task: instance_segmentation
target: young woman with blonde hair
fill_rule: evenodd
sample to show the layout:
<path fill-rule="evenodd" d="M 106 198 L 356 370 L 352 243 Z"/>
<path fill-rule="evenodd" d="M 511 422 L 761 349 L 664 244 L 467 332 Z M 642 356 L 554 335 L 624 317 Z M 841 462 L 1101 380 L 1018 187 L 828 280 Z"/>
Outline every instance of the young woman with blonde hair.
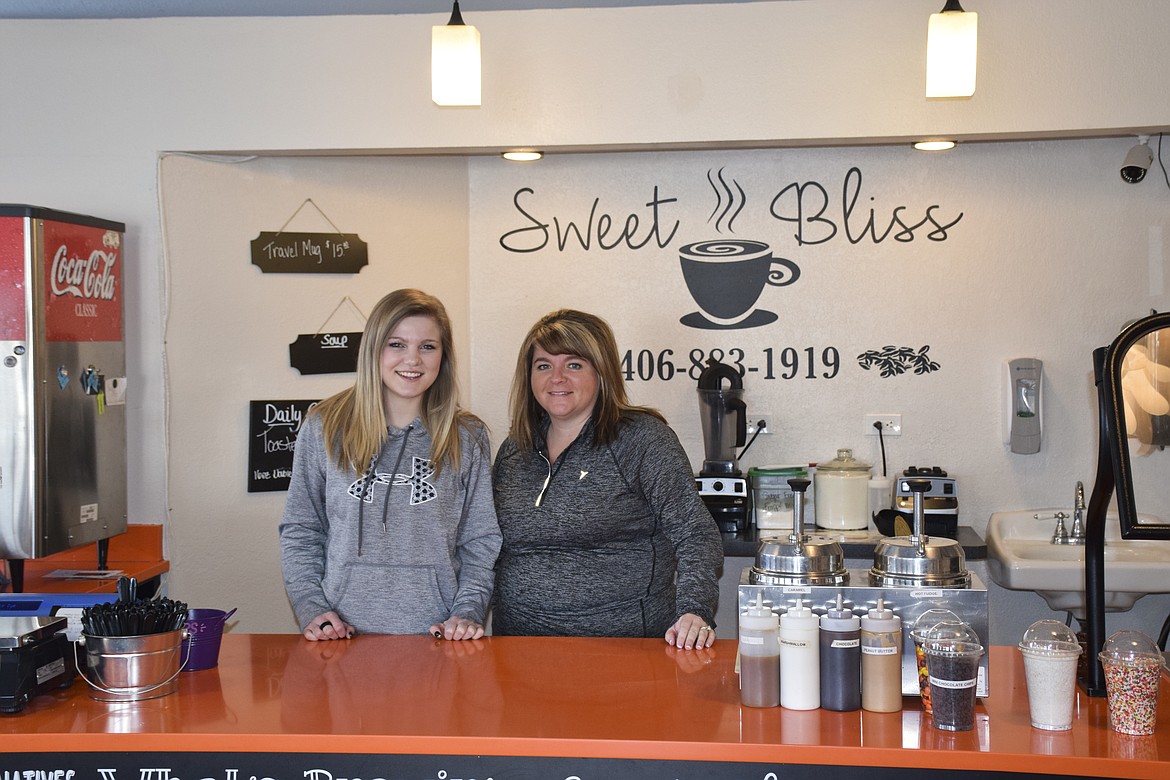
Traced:
<path fill-rule="evenodd" d="M 470 639 L 482 636 L 501 539 L 492 501 L 488 434 L 482 421 L 459 407 L 450 319 L 440 300 L 418 290 L 402 289 L 385 296 L 372 311 L 359 346 L 355 385 L 320 402 L 309 413 L 298 436 L 288 497 L 279 530 L 286 590 L 304 636 L 311 640 L 347 638 L 356 633 L 429 633 L 449 639 Z"/>

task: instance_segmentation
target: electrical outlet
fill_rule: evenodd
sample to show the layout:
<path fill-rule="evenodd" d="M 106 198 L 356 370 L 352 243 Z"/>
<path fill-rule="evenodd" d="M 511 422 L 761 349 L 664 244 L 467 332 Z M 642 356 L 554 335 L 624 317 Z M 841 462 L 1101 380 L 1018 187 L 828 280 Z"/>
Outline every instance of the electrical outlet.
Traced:
<path fill-rule="evenodd" d="M 749 437 L 757 433 L 757 429 L 760 434 L 770 434 L 773 428 L 769 424 L 772 418 L 766 413 L 755 412 L 750 415 L 746 424 L 746 432 Z"/>
<path fill-rule="evenodd" d="M 864 418 L 865 428 L 865 435 L 870 436 L 877 436 L 879 432 L 874 423 L 881 423 L 881 432 L 883 436 L 900 436 L 902 431 L 902 418 L 901 414 L 866 414 Z"/>

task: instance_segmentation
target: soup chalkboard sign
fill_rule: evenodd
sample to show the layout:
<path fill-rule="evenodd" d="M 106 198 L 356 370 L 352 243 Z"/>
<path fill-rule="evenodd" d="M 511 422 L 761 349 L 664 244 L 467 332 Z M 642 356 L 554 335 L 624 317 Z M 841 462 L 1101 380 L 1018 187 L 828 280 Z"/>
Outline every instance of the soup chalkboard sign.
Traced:
<path fill-rule="evenodd" d="M 302 334 L 289 345 L 290 365 L 304 375 L 355 372 L 362 333 L 358 332 Z"/>
<path fill-rule="evenodd" d="M 296 439 L 306 415 L 320 401 L 316 400 L 250 400 L 248 480 L 248 492 L 263 492 L 286 491 L 290 484 Z"/>

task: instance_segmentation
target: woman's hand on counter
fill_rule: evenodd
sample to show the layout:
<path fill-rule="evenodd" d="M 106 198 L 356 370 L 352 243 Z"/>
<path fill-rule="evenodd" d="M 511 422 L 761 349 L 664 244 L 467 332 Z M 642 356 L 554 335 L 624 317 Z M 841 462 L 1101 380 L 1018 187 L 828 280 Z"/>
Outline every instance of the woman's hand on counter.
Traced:
<path fill-rule="evenodd" d="M 302 633 L 307 640 L 314 641 L 344 639 L 352 638 L 355 633 L 355 629 L 344 621 L 334 611 L 327 611 L 310 621 Z"/>
<path fill-rule="evenodd" d="M 432 625 L 429 630 L 434 637 L 449 640 L 461 640 L 478 639 L 484 636 L 484 630 L 481 624 L 461 616 L 451 616 L 445 622 Z"/>
<path fill-rule="evenodd" d="M 681 649 L 689 649 L 710 647 L 715 641 L 715 629 L 708 625 L 697 615 L 690 613 L 685 613 L 665 632 L 665 642 Z"/>

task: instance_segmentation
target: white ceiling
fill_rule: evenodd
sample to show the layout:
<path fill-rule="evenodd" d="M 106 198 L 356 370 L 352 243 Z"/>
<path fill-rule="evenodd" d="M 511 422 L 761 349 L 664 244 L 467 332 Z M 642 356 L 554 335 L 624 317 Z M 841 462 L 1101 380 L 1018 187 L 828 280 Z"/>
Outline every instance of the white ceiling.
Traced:
<path fill-rule="evenodd" d="M 450 14 L 451 0 L 300 0 L 1 0 L 0 19 L 87 19 L 189 17 L 369 15 L 432 13 Z M 476 11 L 670 5 L 728 2 L 752 2 L 757 0 L 461 0 L 461 12 L 470 24 Z"/>

